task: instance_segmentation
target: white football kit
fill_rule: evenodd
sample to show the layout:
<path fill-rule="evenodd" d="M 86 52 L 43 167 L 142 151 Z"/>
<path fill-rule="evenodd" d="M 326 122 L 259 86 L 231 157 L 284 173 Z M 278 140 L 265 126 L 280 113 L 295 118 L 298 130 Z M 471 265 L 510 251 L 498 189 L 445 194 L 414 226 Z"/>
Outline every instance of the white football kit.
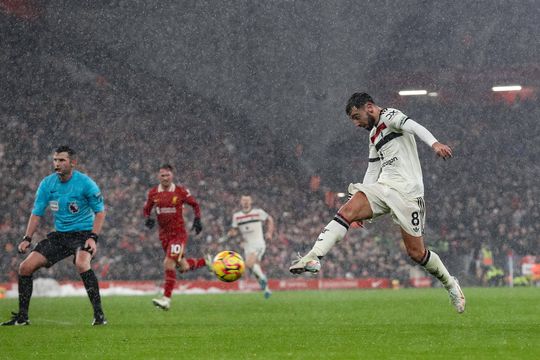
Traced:
<path fill-rule="evenodd" d="M 263 229 L 263 223 L 268 219 L 269 215 L 264 210 L 257 208 L 252 208 L 249 212 L 239 211 L 234 213 L 233 215 L 231 227 L 239 230 L 243 239 L 244 255 L 246 256 L 251 253 L 255 253 L 259 261 L 261 260 L 266 248 Z"/>
<path fill-rule="evenodd" d="M 377 126 L 370 131 L 369 148 L 369 164 L 363 182 L 349 185 L 349 193 L 353 194 L 359 191 L 365 193 L 373 211 L 373 218 L 390 212 L 394 220 L 408 233 L 414 236 L 422 236 L 424 232 L 425 220 L 425 206 L 423 198 L 424 192 L 422 173 L 415 140 L 415 134 L 430 146 L 437 141 L 430 132 L 397 109 L 385 108 L 381 112 Z"/>

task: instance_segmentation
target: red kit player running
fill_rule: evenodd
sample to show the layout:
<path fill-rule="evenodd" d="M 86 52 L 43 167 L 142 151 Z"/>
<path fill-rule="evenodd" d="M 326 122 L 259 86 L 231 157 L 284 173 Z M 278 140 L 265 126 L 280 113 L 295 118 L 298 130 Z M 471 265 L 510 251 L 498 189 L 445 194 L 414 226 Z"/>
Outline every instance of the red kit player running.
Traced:
<path fill-rule="evenodd" d="M 185 258 L 184 256 L 188 235 L 184 225 L 183 210 L 184 203 L 189 204 L 193 209 L 195 217 L 191 230 L 194 230 L 197 235 L 202 231 L 201 214 L 199 205 L 188 189 L 173 183 L 173 166 L 164 163 L 159 170 L 158 177 L 160 184 L 150 189 L 147 198 L 144 208 L 145 226 L 150 229 L 154 227 L 156 220 L 151 217 L 152 208 L 155 208 L 159 230 L 159 237 L 161 241 L 162 247 L 166 254 L 163 264 L 165 275 L 163 298 L 152 299 L 154 305 L 167 311 L 170 307 L 172 292 L 176 282 L 176 268 L 182 273 L 204 267 L 207 261 L 203 258 Z"/>

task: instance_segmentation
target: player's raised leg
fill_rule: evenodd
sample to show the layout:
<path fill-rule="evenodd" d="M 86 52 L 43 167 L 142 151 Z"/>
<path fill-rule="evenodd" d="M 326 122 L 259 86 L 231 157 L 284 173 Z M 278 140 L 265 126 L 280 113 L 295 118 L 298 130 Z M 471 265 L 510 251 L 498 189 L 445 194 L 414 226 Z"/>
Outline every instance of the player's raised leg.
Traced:
<path fill-rule="evenodd" d="M 466 300 L 463 293 L 456 278 L 450 275 L 447 269 L 436 252 L 426 249 L 424 245 L 423 237 L 416 237 L 409 234 L 404 230 L 402 228 L 402 236 L 408 255 L 428 272 L 439 280 L 447 290 L 452 304 L 458 313 L 464 312 Z"/>
<path fill-rule="evenodd" d="M 296 260 L 289 269 L 292 274 L 299 274 L 305 272 L 317 273 L 321 267 L 319 260 L 326 255 L 333 246 L 344 238 L 350 226 L 351 222 L 367 219 L 373 216 L 370 204 L 365 194 L 359 191 L 354 194 L 340 209 L 332 221 L 323 229 L 313 247 L 306 255 Z"/>
<path fill-rule="evenodd" d="M 210 271 L 211 269 L 211 261 L 208 265 L 208 255 L 207 257 L 199 258 L 183 258 L 178 262 L 176 267 L 177 269 L 180 273 L 184 273 L 189 271 L 193 271 L 206 266 Z"/>

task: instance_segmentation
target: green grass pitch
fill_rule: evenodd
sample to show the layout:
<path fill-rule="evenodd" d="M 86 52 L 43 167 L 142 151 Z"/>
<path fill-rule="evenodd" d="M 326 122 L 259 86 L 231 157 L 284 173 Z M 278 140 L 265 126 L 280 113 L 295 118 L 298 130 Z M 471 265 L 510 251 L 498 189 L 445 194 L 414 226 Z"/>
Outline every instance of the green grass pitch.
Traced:
<path fill-rule="evenodd" d="M 261 293 L 235 293 L 204 295 L 175 295 L 172 309 L 166 313 L 153 307 L 149 296 L 126 296 L 104 297 L 103 301 L 109 324 L 104 327 L 90 327 L 92 318 L 88 299 L 82 297 L 62 298 L 32 298 L 30 317 L 33 325 L 25 327 L 0 327 L 0 359 L 289 359 L 540 359 L 540 288 L 464 288 L 468 302 L 466 312 L 460 316 L 453 310 L 443 289 L 415 289 L 391 290 L 275 292 L 270 300 L 265 300 Z M 0 303 L 0 315 L 3 321 L 9 318 L 10 311 L 16 309 L 17 299 L 2 299 Z"/>

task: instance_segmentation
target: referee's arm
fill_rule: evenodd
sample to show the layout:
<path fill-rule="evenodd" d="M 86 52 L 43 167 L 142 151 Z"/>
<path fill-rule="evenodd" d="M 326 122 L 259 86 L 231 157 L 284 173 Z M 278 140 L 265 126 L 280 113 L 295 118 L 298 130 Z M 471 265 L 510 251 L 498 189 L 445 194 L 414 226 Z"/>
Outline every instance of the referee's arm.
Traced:
<path fill-rule="evenodd" d="M 21 253 L 25 253 L 28 247 L 30 246 L 32 237 L 35 232 L 36 231 L 42 217 L 31 213 L 28 223 L 26 231 L 22 241 L 21 242 L 18 246 L 18 251 Z"/>

